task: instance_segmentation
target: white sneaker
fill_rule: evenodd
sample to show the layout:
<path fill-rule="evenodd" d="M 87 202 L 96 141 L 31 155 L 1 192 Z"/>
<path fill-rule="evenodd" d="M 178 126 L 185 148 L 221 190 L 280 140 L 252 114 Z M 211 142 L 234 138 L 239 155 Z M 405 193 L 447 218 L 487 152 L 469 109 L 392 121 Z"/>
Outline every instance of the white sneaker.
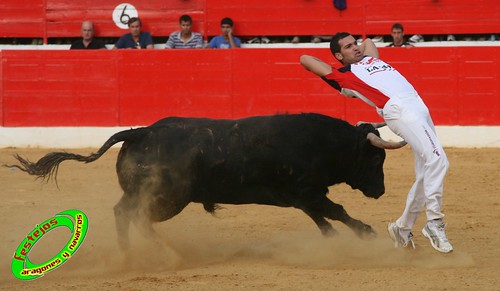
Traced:
<path fill-rule="evenodd" d="M 423 235 L 428 238 L 433 248 L 440 252 L 444 253 L 448 253 L 453 251 L 453 247 L 449 242 L 446 236 L 445 232 L 445 228 L 446 224 L 440 220 L 432 220 L 428 222 L 422 230 Z"/>
<path fill-rule="evenodd" d="M 395 247 L 403 247 L 405 248 L 411 243 L 412 248 L 415 249 L 415 245 L 412 238 L 413 238 L 413 234 L 411 232 L 406 236 L 401 234 L 401 229 L 397 226 L 395 222 L 392 222 L 388 224 L 388 231 L 391 238 L 394 242 L 395 243 Z"/>

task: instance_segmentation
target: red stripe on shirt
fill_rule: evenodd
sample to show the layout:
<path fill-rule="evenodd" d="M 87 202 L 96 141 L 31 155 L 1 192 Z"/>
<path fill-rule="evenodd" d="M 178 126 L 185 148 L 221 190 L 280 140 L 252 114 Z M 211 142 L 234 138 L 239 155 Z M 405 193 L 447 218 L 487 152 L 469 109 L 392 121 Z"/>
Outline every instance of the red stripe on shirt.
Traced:
<path fill-rule="evenodd" d="M 353 90 L 358 92 L 374 103 L 378 108 L 383 108 L 390 97 L 388 97 L 378 90 L 370 86 L 364 82 L 349 70 L 345 70 L 340 71 L 332 67 L 332 72 L 329 74 L 324 76 L 325 81 L 331 80 L 332 81 L 337 82 L 340 86 L 342 88 Z"/>

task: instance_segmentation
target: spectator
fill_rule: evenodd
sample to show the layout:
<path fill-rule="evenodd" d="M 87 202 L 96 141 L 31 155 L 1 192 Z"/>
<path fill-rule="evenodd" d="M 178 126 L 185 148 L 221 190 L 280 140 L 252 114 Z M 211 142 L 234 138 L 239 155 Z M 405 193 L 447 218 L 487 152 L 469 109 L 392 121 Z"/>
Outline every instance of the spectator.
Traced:
<path fill-rule="evenodd" d="M 401 23 L 394 23 L 392 26 L 391 33 L 392 39 L 393 37 L 393 42 L 386 47 L 414 47 L 413 45 L 408 42 L 404 40 L 404 29 Z"/>
<path fill-rule="evenodd" d="M 241 40 L 237 37 L 233 36 L 233 19 L 226 17 L 221 20 L 221 30 L 222 34 L 218 36 L 213 37 L 209 43 L 207 47 L 214 48 L 223 48 L 221 49 L 237 48 L 241 46 Z"/>
<path fill-rule="evenodd" d="M 94 39 L 94 26 L 92 22 L 90 21 L 84 21 L 81 27 L 82 39 L 80 39 L 72 43 L 70 49 L 106 49 L 106 47 L 103 41 L 98 39 Z"/>
<path fill-rule="evenodd" d="M 149 32 L 141 32 L 142 22 L 138 17 L 131 17 L 128 23 L 128 26 L 130 30 L 130 33 L 125 34 L 121 36 L 112 49 L 153 49 L 153 42 L 152 37 Z"/>
<path fill-rule="evenodd" d="M 183 48 L 202 48 L 203 44 L 203 38 L 201 34 L 191 31 L 192 23 L 192 18 L 188 15 L 182 15 L 179 20 L 180 31 L 175 32 L 171 33 L 165 47 L 169 49 L 172 48 L 182 49 Z"/>

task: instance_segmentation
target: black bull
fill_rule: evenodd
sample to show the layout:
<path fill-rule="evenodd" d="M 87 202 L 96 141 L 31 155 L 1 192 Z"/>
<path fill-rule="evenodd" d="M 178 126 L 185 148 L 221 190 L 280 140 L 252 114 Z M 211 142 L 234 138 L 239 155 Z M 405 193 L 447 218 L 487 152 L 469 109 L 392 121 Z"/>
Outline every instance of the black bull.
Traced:
<path fill-rule="evenodd" d="M 128 248 L 128 231 L 131 220 L 146 234 L 155 235 L 151 223 L 167 220 L 178 214 L 191 202 L 202 203 L 206 211 L 213 213 L 218 208 L 216 203 L 229 204 L 246 204 L 250 203 L 299 208 L 313 220 L 324 235 L 334 234 L 334 229 L 326 219 L 339 220 L 348 226 L 359 236 L 375 234 L 370 226 L 350 217 L 341 205 L 334 203 L 326 197 L 329 186 L 345 182 L 354 189 L 360 189 L 366 197 L 378 198 L 385 192 L 383 166 L 385 158 L 384 148 L 400 148 L 405 142 L 389 143 L 379 138 L 379 134 L 372 124 L 351 125 L 344 121 L 317 114 L 299 114 L 293 115 L 258 116 L 236 120 L 222 120 L 199 118 L 184 118 L 172 117 L 163 119 L 150 126 L 122 131 L 111 136 L 97 152 L 87 156 L 63 152 L 48 153 L 35 164 L 16 155 L 21 165 L 12 166 L 44 179 L 55 178 L 60 163 L 66 160 L 89 162 L 95 161 L 113 145 L 123 141 L 117 161 L 117 172 L 124 195 L 114 209 L 120 245 Z"/>

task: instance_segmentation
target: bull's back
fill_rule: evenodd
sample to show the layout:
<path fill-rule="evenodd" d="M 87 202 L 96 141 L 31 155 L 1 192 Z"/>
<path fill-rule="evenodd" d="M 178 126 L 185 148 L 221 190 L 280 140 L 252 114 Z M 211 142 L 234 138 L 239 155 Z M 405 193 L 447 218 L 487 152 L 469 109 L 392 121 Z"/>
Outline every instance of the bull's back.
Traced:
<path fill-rule="evenodd" d="M 351 126 L 344 121 L 317 114 L 259 116 L 233 120 L 219 119 L 170 117 L 161 120 L 148 127 L 149 131 L 142 139 L 124 143 L 120 152 L 117 167 L 120 182 L 125 191 L 138 191 L 140 184 L 147 180 L 158 188 L 168 189 L 172 183 L 178 185 L 196 201 L 201 202 L 210 200 L 215 203 L 255 203 L 287 206 L 289 202 L 281 199 L 281 194 L 297 186 L 302 176 L 309 175 L 326 186 L 328 178 L 323 175 L 328 172 L 327 165 L 336 162 L 330 158 L 330 153 L 338 150 L 330 142 L 332 131 L 342 132 L 350 130 Z M 153 182 L 149 181 L 151 177 L 159 177 Z"/>

